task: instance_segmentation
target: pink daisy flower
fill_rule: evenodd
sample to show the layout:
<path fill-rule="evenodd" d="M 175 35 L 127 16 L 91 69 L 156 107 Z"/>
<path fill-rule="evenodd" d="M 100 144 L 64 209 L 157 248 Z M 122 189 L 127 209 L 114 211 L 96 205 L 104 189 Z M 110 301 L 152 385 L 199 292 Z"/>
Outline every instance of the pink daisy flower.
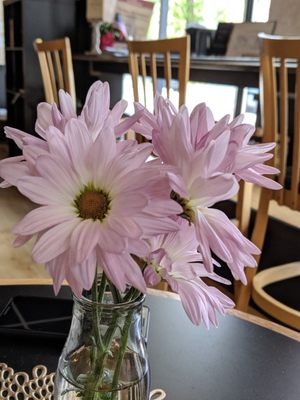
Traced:
<path fill-rule="evenodd" d="M 235 305 L 230 299 L 217 289 L 204 283 L 201 277 L 206 277 L 227 284 L 231 283 L 230 282 L 214 273 L 208 273 L 202 263 L 202 256 L 197 252 L 198 243 L 195 237 L 194 226 L 190 225 L 185 221 L 181 221 L 181 230 L 174 232 L 157 236 L 148 240 L 151 251 L 146 259 L 147 265 L 145 269 L 144 274 L 146 281 L 149 285 L 155 285 L 163 279 L 167 281 L 173 292 L 178 293 L 181 299 L 184 308 L 188 316 L 194 324 L 198 325 L 203 321 L 208 328 L 210 322 L 217 327 L 217 312 L 224 314 L 226 309 L 231 308 Z"/>
<path fill-rule="evenodd" d="M 174 119 L 171 128 L 163 126 L 160 131 L 153 130 L 152 141 L 157 153 L 165 163 L 175 166 L 177 170 L 168 174 L 173 192 L 172 196 L 183 208 L 182 217 L 194 224 L 200 252 L 203 257 L 203 262 L 208 271 L 213 272 L 211 251 L 227 263 L 235 278 L 240 279 L 245 283 L 244 266 L 256 266 L 256 262 L 252 254 L 259 254 L 259 249 L 246 239 L 225 215 L 220 211 L 211 208 L 216 202 L 232 198 L 237 192 L 239 187 L 236 177 L 231 173 L 220 172 L 221 166 L 226 162 L 228 149 L 230 144 L 230 133 L 228 129 L 217 135 L 214 140 L 208 141 L 206 145 L 196 150 L 192 147 L 187 111 L 184 107 Z"/>
<path fill-rule="evenodd" d="M 229 115 L 223 117 L 220 121 L 216 122 L 210 109 L 203 103 L 196 106 L 189 117 L 187 108 L 183 105 L 178 112 L 170 101 L 160 96 L 156 96 L 155 101 L 154 115 L 145 109 L 140 103 L 135 104 L 136 111 L 145 110 L 139 121 L 134 125 L 134 129 L 143 135 L 148 139 L 152 139 L 155 134 L 158 135 L 159 139 L 154 146 L 154 152 L 158 154 L 164 162 L 169 162 L 171 152 L 168 148 L 171 143 L 177 144 L 177 139 L 171 129 L 179 113 L 184 121 L 184 132 L 186 149 L 190 152 L 196 151 L 208 147 L 210 142 L 225 134 L 229 136 L 226 151 L 226 156 L 223 161 L 223 163 L 218 165 L 218 172 L 223 173 L 231 173 L 235 175 L 238 180 L 242 179 L 255 184 L 273 189 L 279 189 L 282 187 L 277 182 L 264 176 L 279 173 L 277 168 L 262 164 L 274 156 L 269 153 L 275 146 L 275 143 L 255 144 L 250 143 L 251 138 L 255 130 L 253 126 L 248 124 L 243 124 L 243 115 L 239 116 L 229 123 Z M 162 149 L 162 142 L 166 145 Z"/>
<path fill-rule="evenodd" d="M 36 130 L 40 137 L 34 137 L 16 129 L 6 127 L 6 136 L 15 141 L 24 155 L 0 161 L 1 188 L 13 185 L 39 206 L 28 214 L 14 228 L 16 246 L 20 246 L 35 235 L 37 239 L 33 249 L 34 260 L 45 265 L 54 282 L 54 290 L 58 291 L 64 279 L 68 281 L 74 293 L 79 297 L 83 289 L 91 289 L 97 269 L 101 269 L 114 286 L 123 293 L 130 285 L 144 292 L 147 284 L 154 285 L 162 280 L 167 281 L 173 291 L 179 294 L 184 308 L 192 322 L 217 325 L 217 312 L 224 314 L 225 310 L 233 306 L 232 301 L 214 287 L 206 285 L 201 278 L 207 277 L 226 284 L 230 283 L 213 272 L 218 263 L 212 258 L 213 254 L 226 262 L 235 278 L 245 282 L 244 266 L 256 266 L 253 255 L 260 251 L 247 240 L 222 212 L 211 207 L 217 202 L 229 199 L 238 192 L 238 181 L 242 179 L 272 188 L 279 188 L 278 184 L 264 175 L 277 173 L 276 169 L 263 164 L 273 156 L 269 152 L 274 144 L 248 145 L 253 129 L 238 117 L 230 123 L 228 115 L 216 123 L 210 110 L 203 104 L 197 105 L 189 117 L 188 109 L 183 105 L 178 112 L 169 101 L 156 96 L 154 116 L 137 103 L 135 115 L 120 122 L 127 103 L 121 100 L 113 109 L 109 109 L 110 97 L 108 83 L 96 82 L 89 91 L 81 114 L 77 116 L 71 98 L 67 93 L 59 91 L 60 109 L 54 104 L 39 104 Z M 138 145 L 135 141 L 115 141 L 133 125 L 135 129 L 153 142 Z M 159 158 L 147 161 L 153 150 Z"/>
<path fill-rule="evenodd" d="M 90 289 L 94 278 L 96 265 L 101 265 L 107 276 L 119 290 L 124 291 L 127 284 L 137 287 L 140 291 L 145 291 L 146 286 L 140 268 L 131 258 L 130 254 L 144 254 L 147 250 L 143 239 L 155 233 L 164 233 L 178 229 L 177 223 L 169 217 L 181 213 L 182 207 L 170 199 L 168 181 L 156 168 L 145 162 L 152 151 L 151 144 L 137 145 L 124 147 L 121 141 L 122 153 L 116 141 L 113 128 L 107 128 L 93 140 L 83 122 L 73 119 L 66 123 L 65 134 L 60 137 L 60 151 L 55 153 L 50 144 L 50 151 L 39 155 L 35 161 L 35 174 L 27 174 L 17 179 L 16 185 L 21 192 L 30 199 L 41 206 L 28 214 L 14 229 L 14 233 L 21 236 L 21 242 L 32 235 L 38 234 L 37 241 L 33 249 L 33 257 L 36 262 L 45 263 L 48 271 L 52 275 L 56 292 L 58 291 L 63 279 L 67 279 L 75 294 L 80 294 L 83 289 Z M 155 184 L 162 190 L 161 196 L 153 200 L 148 194 L 149 188 Z M 46 138 L 50 135 L 51 127 L 46 132 Z"/>
<path fill-rule="evenodd" d="M 7 187 L 15 184 L 16 179 L 20 178 L 23 172 L 29 169 L 33 174 L 35 170 L 35 161 L 40 155 L 57 151 L 61 152 L 66 150 L 61 137 L 65 135 L 67 123 L 72 120 L 78 120 L 84 124 L 87 128 L 88 135 L 94 141 L 102 130 L 112 126 L 116 137 L 123 135 L 136 121 L 141 116 L 140 112 L 119 122 L 127 106 L 127 102 L 122 100 L 117 103 L 111 111 L 109 108 L 110 100 L 109 83 L 97 81 L 91 87 L 88 92 L 84 106 L 81 114 L 77 117 L 72 100 L 69 94 L 60 89 L 59 93 L 60 111 L 56 104 L 40 103 L 37 109 L 37 119 L 35 128 L 39 138 L 32 135 L 11 127 L 5 127 L 5 133 L 7 138 L 14 140 L 18 147 L 23 150 L 24 157 L 14 157 L 10 158 L 9 165 L 4 161 L 0 161 L 0 174 L 4 180 L 0 185 L 0 187 Z M 80 124 L 75 129 L 81 134 Z"/>

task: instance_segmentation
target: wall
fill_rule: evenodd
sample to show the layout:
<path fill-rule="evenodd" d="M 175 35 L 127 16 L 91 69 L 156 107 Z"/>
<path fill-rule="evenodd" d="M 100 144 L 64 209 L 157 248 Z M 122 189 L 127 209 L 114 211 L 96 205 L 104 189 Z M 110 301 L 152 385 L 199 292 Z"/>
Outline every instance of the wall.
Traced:
<path fill-rule="evenodd" d="M 5 67 L 4 65 L 0 65 L 0 108 L 5 108 L 6 106 L 6 100 L 5 83 Z"/>
<path fill-rule="evenodd" d="M 5 68 L 4 37 L 4 31 L 3 10 L 3 2 L 4 1 L 0 0 L 0 108 L 5 108 L 6 101 L 5 86 Z"/>

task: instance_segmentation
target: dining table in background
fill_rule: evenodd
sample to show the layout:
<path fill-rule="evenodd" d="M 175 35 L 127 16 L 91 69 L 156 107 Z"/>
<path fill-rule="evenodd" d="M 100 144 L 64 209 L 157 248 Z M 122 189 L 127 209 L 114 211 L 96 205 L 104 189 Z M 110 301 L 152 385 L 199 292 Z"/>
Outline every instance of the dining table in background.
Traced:
<path fill-rule="evenodd" d="M 235 115 L 240 114 L 242 105 L 243 89 L 247 87 L 254 88 L 258 88 L 259 84 L 259 57 L 236 57 L 214 56 L 198 56 L 192 55 L 190 59 L 190 81 L 229 85 L 236 86 L 238 90 L 236 98 Z M 75 76 L 81 77 L 89 75 L 95 79 L 101 79 L 102 74 L 111 74 L 118 75 L 119 79 L 117 78 L 114 86 L 117 91 L 119 87 L 119 92 L 116 97 L 122 98 L 121 88 L 121 78 L 122 74 L 129 73 L 128 62 L 128 58 L 124 51 L 119 53 L 108 52 L 104 52 L 100 55 L 82 53 L 73 55 L 73 59 Z M 171 76 L 175 79 L 177 75 L 176 55 L 173 55 L 172 66 L 174 66 Z M 85 92 L 87 85 L 80 77 L 81 82 L 75 81 L 79 87 L 78 92 Z M 163 77 L 163 69 L 159 67 L 163 64 L 158 58 L 157 62 L 158 70 L 158 76 Z"/>
<path fill-rule="evenodd" d="M 260 61 L 259 57 L 237 57 L 215 56 L 211 55 L 207 56 L 192 54 L 190 60 L 190 81 L 197 82 L 235 86 L 237 89 L 234 111 L 235 117 L 241 113 L 245 88 L 259 89 L 259 79 Z M 111 93 L 114 93 L 114 103 L 122 97 L 122 74 L 129 73 L 128 58 L 123 49 L 121 52 L 104 52 L 99 55 L 84 53 L 73 55 L 77 95 L 83 99 L 88 88 L 93 81 L 97 79 L 103 79 L 107 73 L 115 76 L 110 81 Z M 296 63 L 292 60 L 287 64 L 288 76 L 288 87 L 291 88 L 295 85 L 296 69 Z M 172 76 L 175 80 L 177 75 L 176 53 L 172 61 Z M 164 72 L 162 67 L 163 63 L 158 58 L 157 62 L 158 70 L 158 76 L 163 78 Z M 259 96 L 257 96 L 258 105 L 257 108 L 257 121 L 256 125 L 260 126 L 260 115 Z"/>
<path fill-rule="evenodd" d="M 174 400 L 299 400 L 300 396 L 300 334 L 268 321 L 233 310 L 226 316 L 219 318 L 219 327 L 207 330 L 204 325 L 194 326 L 187 317 L 176 295 L 166 292 L 150 290 L 145 303 L 151 311 L 147 344 L 151 369 L 151 388 L 162 388 L 167 394 L 167 399 Z M 6 304 L 19 303 L 21 308 L 30 300 L 30 309 L 20 315 L 19 328 L 4 326 L 0 316 L 0 363 L 5 362 L 17 371 L 22 370 L 29 372 L 36 364 L 45 364 L 49 371 L 55 371 L 57 361 L 66 337 L 66 333 L 57 333 L 65 307 L 69 307 L 69 313 L 64 317 L 70 321 L 72 303 L 70 290 L 67 286 L 63 287 L 58 297 L 54 297 L 52 288 L 49 281 L 31 280 L 21 281 L 1 280 L 0 285 L 0 315 L 9 308 Z M 39 328 L 31 321 L 35 318 L 39 320 Z M 51 320 L 56 328 L 51 331 Z M 49 304 L 43 309 L 42 303 Z"/>

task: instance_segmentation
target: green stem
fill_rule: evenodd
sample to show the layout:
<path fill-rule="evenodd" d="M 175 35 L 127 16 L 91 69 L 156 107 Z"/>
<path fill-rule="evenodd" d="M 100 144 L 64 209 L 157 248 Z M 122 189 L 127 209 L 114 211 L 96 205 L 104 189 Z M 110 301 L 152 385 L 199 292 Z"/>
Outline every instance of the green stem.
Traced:
<path fill-rule="evenodd" d="M 107 281 L 106 277 L 104 273 L 102 275 L 100 284 L 98 289 L 98 276 L 96 271 L 95 277 L 93 283 L 91 296 L 93 303 L 93 333 L 94 342 L 91 346 L 91 371 L 87 385 L 87 387 L 83 395 L 83 400 L 97 400 L 98 396 L 96 392 L 97 387 L 99 383 L 99 375 L 102 378 L 103 373 L 104 357 L 107 352 L 107 348 L 104 346 L 100 330 L 100 325 L 101 315 L 96 303 L 101 303 L 103 299 L 106 287 Z"/>
<path fill-rule="evenodd" d="M 94 315 L 93 320 L 94 344 L 92 345 L 91 362 L 91 370 L 85 390 L 82 394 L 82 400 L 95 400 L 108 399 L 108 393 L 98 392 L 97 389 L 101 387 L 103 378 L 104 368 L 115 334 L 116 330 L 120 328 L 118 324 L 119 313 L 116 312 L 104 336 L 101 336 L 100 325 L 101 316 L 96 306 L 93 310 Z M 133 311 L 129 311 L 125 319 L 124 325 L 122 330 L 117 357 L 116 365 L 113 377 L 110 396 L 111 400 L 116 400 L 118 393 L 118 386 L 121 369 L 127 345 L 132 318 Z M 139 291 L 133 287 L 129 289 L 128 293 L 123 298 L 119 292 L 111 282 L 103 274 L 98 288 L 97 274 L 95 278 L 92 289 L 92 301 L 102 303 L 106 287 L 108 285 L 113 297 L 115 303 L 120 303 L 129 301 L 133 299 L 138 295 Z"/>
<path fill-rule="evenodd" d="M 109 286 L 112 294 L 113 298 L 115 304 L 122 303 L 123 301 L 122 297 L 120 293 L 112 283 L 108 280 L 107 281 Z"/>
<path fill-rule="evenodd" d="M 103 272 L 101 278 L 101 279 L 98 292 L 98 300 L 97 298 L 98 303 L 102 303 L 103 301 L 104 296 L 107 283 L 107 279 L 105 274 Z M 98 277 L 94 278 L 97 279 L 97 278 Z"/>
<path fill-rule="evenodd" d="M 100 314 L 96 303 L 100 302 L 103 300 L 104 293 L 106 284 L 106 278 L 104 274 L 103 274 L 101 279 L 101 283 L 98 291 L 98 280 L 97 271 L 96 273 L 92 288 L 92 299 L 93 303 L 95 303 L 93 306 L 93 310 L 94 318 L 93 317 L 94 325 L 94 336 L 96 344 L 96 350 L 98 349 L 98 345 L 102 352 L 103 350 L 104 352 L 104 347 L 102 341 L 101 333 L 100 330 L 99 332 L 101 315 Z"/>
<path fill-rule="evenodd" d="M 123 300 L 124 303 L 132 300 L 136 297 L 137 297 L 140 292 L 139 290 L 133 287 L 132 286 L 124 297 Z"/>
<path fill-rule="evenodd" d="M 122 331 L 120 345 L 118 352 L 118 356 L 116 366 L 114 373 L 112 385 L 112 390 L 114 390 L 114 392 L 112 392 L 111 400 L 115 400 L 117 395 L 118 385 L 121 368 L 127 345 L 130 328 L 131 327 L 132 317 L 133 311 L 130 311 L 126 317 L 124 326 Z"/>
<path fill-rule="evenodd" d="M 116 313 L 111 323 L 110 322 L 110 326 L 105 334 L 103 338 L 103 341 L 106 347 L 109 347 L 110 345 L 110 341 L 113 336 L 116 329 L 117 328 L 116 323 L 119 317 Z M 133 287 L 131 287 L 123 299 L 123 303 L 130 301 L 137 297 L 138 294 L 140 293 L 139 290 Z"/>

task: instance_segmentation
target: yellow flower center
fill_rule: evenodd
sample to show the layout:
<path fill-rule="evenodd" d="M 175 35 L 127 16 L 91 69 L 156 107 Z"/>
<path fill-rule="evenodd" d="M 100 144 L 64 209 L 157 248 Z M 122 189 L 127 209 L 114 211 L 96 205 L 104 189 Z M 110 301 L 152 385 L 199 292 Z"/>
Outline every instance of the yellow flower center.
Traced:
<path fill-rule="evenodd" d="M 181 197 L 179 194 L 174 191 L 171 191 L 171 199 L 175 201 L 182 206 L 183 210 L 184 211 L 180 214 L 178 215 L 187 220 L 188 220 L 189 224 L 194 223 L 195 218 L 195 214 L 193 210 L 189 205 L 189 200 Z"/>
<path fill-rule="evenodd" d="M 100 220 L 101 221 L 106 217 L 110 208 L 110 199 L 107 193 L 100 191 L 94 190 L 90 191 L 85 189 L 78 197 L 75 201 L 75 205 L 78 211 L 79 217 L 86 219 Z"/>

